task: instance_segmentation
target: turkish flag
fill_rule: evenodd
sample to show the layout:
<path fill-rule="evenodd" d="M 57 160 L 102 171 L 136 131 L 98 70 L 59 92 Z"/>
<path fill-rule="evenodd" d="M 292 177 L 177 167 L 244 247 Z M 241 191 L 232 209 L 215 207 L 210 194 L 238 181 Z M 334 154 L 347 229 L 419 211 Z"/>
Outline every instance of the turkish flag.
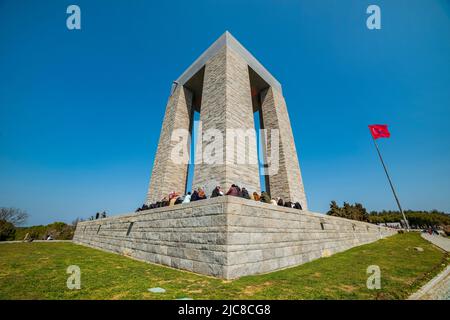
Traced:
<path fill-rule="evenodd" d="M 376 124 L 378 125 L 370 125 L 368 126 L 372 135 L 374 139 L 383 138 L 388 138 L 390 137 L 390 133 L 388 130 L 387 125 L 382 125 Z"/>

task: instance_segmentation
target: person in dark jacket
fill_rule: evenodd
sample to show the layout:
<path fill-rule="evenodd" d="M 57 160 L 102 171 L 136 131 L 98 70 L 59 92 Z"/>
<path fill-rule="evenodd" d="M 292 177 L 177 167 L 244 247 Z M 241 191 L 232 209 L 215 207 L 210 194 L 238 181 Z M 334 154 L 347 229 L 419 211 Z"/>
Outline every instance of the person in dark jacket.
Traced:
<path fill-rule="evenodd" d="M 238 192 L 238 197 L 242 197 L 242 192 L 241 188 L 237 185 L 236 184 L 237 194 Z"/>
<path fill-rule="evenodd" d="M 199 195 L 197 190 L 194 190 L 191 196 L 190 202 L 197 201 L 199 200 Z"/>
<path fill-rule="evenodd" d="M 174 204 L 177 205 L 177 204 L 181 204 L 183 201 L 185 196 L 181 196 L 177 197 Z"/>
<path fill-rule="evenodd" d="M 288 201 L 286 201 L 284 205 L 286 207 L 292 208 L 293 206 L 292 207 L 292 202 Z"/>
<path fill-rule="evenodd" d="M 212 192 L 211 197 L 212 198 L 216 197 L 223 196 L 223 192 L 221 190 L 220 186 L 216 186 Z"/>
<path fill-rule="evenodd" d="M 250 199 L 250 196 L 246 188 L 244 186 L 241 191 L 242 195 L 242 197 L 246 199 Z"/>
<path fill-rule="evenodd" d="M 269 204 L 271 203 L 271 199 L 269 194 L 266 192 L 264 190 L 261 194 L 260 201 L 265 203 L 269 203 Z"/>
<path fill-rule="evenodd" d="M 282 200 L 279 196 L 278 198 L 277 205 L 280 206 L 284 206 L 284 205 L 283 198 Z"/>
<path fill-rule="evenodd" d="M 161 202 L 161 207 L 164 207 L 169 206 L 169 201 L 168 197 L 164 197 Z"/>

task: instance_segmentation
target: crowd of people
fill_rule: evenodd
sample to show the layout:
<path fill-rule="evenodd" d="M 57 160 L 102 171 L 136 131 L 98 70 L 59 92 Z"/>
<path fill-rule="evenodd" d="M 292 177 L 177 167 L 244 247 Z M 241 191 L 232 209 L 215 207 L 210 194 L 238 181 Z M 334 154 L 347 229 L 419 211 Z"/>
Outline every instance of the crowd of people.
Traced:
<path fill-rule="evenodd" d="M 234 183 L 226 193 L 224 193 L 220 186 L 216 186 L 212 192 L 210 198 L 220 197 L 226 195 L 234 196 L 256 201 L 267 203 L 279 206 L 287 207 L 302 210 L 302 205 L 298 202 L 284 201 L 280 197 L 276 198 L 271 198 L 269 194 L 264 191 L 259 194 L 254 191 L 251 195 L 245 187 L 241 188 L 235 184 Z M 155 208 L 171 206 L 179 204 L 188 203 L 205 199 L 208 199 L 203 188 L 197 188 L 192 192 L 182 195 L 174 191 L 160 201 L 153 203 L 144 205 L 136 210 L 136 212 Z"/>

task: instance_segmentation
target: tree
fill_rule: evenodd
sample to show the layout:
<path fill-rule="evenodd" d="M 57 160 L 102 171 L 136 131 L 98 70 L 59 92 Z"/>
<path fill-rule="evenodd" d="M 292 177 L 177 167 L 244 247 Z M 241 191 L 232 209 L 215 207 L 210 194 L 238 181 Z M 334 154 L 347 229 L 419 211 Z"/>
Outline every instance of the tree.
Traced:
<path fill-rule="evenodd" d="M 357 220 L 354 218 L 354 214 L 352 208 L 352 207 L 349 203 L 345 202 L 343 204 L 342 213 L 343 211 L 342 217 L 349 219 Z"/>
<path fill-rule="evenodd" d="M 0 241 L 14 240 L 16 230 L 13 224 L 5 220 L 0 220 Z"/>
<path fill-rule="evenodd" d="M 25 223 L 29 216 L 28 216 L 27 212 L 17 208 L 9 207 L 11 208 L 1 207 L 0 210 L 0 220 L 3 220 L 8 222 L 14 225 L 15 226 L 21 225 L 21 224 Z"/>
<path fill-rule="evenodd" d="M 429 211 L 421 211 L 405 210 L 404 212 L 410 224 L 414 228 L 427 228 L 433 226 L 443 226 L 450 225 L 450 215 L 444 212 L 440 212 L 436 210 Z M 381 223 L 390 222 L 399 222 L 403 220 L 402 214 L 398 211 L 386 211 L 384 210 L 381 212 L 372 211 L 368 216 L 370 222 L 374 223 L 383 222 Z"/>
<path fill-rule="evenodd" d="M 359 203 L 355 203 L 354 208 L 357 214 L 357 220 L 368 222 L 369 220 L 368 214 L 366 208 L 363 207 L 362 204 Z"/>
<path fill-rule="evenodd" d="M 327 213 L 327 215 L 335 216 L 344 218 L 349 219 L 361 221 L 369 221 L 369 216 L 366 209 L 360 203 L 356 203 L 353 205 L 346 202 L 343 203 L 343 207 L 338 206 L 335 201 L 331 201 L 330 209 Z"/>
<path fill-rule="evenodd" d="M 342 209 L 337 205 L 336 201 L 332 200 L 330 204 L 330 209 L 327 213 L 327 215 L 342 217 Z"/>

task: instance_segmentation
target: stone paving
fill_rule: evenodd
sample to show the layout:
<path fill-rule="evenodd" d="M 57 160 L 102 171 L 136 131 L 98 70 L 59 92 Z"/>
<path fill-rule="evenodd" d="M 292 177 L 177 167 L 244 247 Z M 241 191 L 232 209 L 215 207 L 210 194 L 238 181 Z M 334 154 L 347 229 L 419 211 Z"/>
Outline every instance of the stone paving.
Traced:
<path fill-rule="evenodd" d="M 409 300 L 450 300 L 450 266 L 447 266 L 447 268 L 429 282 L 426 284 L 415 293 L 409 297 Z M 439 235 L 431 235 L 427 233 L 421 233 L 421 236 L 426 240 L 432 243 L 442 249 L 449 253 L 450 250 L 450 239 L 444 237 Z"/>
<path fill-rule="evenodd" d="M 450 239 L 439 235 L 431 235 L 427 233 L 421 233 L 421 236 L 428 241 L 439 247 L 447 252 L 450 252 Z"/>
<path fill-rule="evenodd" d="M 442 272 L 425 285 L 415 293 L 409 297 L 409 300 L 450 300 L 450 266 L 446 266 L 448 267 Z"/>

